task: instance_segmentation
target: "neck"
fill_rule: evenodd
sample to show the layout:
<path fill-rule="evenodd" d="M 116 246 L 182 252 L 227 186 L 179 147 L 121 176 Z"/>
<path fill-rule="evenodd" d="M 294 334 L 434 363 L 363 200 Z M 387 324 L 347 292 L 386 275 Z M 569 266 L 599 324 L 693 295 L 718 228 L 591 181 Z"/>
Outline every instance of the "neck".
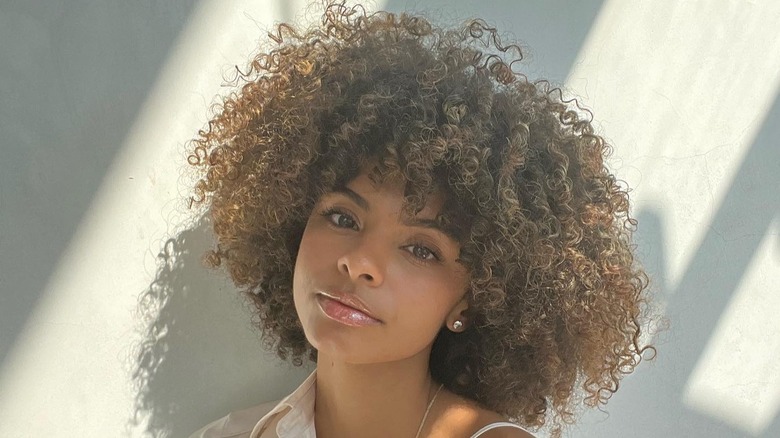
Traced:
<path fill-rule="evenodd" d="M 318 438 L 353 437 L 403 437 L 414 438 L 421 423 L 429 401 L 438 386 L 432 382 L 428 367 L 428 352 L 424 351 L 417 355 L 403 360 L 373 364 L 349 364 L 321 353 L 318 356 L 315 410 L 315 426 Z"/>

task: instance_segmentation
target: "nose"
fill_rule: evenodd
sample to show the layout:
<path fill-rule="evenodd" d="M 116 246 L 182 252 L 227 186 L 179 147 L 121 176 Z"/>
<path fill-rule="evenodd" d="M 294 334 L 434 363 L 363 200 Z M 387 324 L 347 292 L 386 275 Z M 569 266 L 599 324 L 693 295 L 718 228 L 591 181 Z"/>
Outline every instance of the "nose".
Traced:
<path fill-rule="evenodd" d="M 355 282 L 364 282 L 371 286 L 379 286 L 383 281 L 383 264 L 377 246 L 364 241 L 342 255 L 337 261 L 339 271 L 347 275 Z"/>

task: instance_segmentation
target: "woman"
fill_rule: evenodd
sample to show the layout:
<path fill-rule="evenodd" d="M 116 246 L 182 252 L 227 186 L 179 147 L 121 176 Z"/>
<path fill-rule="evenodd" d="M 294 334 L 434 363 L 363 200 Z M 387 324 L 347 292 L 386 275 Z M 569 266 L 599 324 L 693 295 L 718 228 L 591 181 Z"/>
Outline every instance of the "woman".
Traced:
<path fill-rule="evenodd" d="M 317 362 L 316 370 L 296 391 L 282 401 L 230 414 L 198 431 L 194 437 L 530 437 L 529 429 L 549 425 L 554 437 L 574 418 L 573 409 L 581 398 L 592 407 L 606 403 L 624 375 L 633 371 L 647 347 L 640 344 L 640 318 L 644 309 L 646 276 L 634 261 L 630 239 L 635 222 L 628 215 L 628 196 L 602 162 L 609 148 L 589 123 L 541 82 L 531 83 L 511 67 L 522 56 L 517 45 L 502 45 L 495 30 L 477 19 L 454 31 L 437 28 L 420 16 L 372 13 L 328 1 L 320 26 L 301 32 L 284 23 L 271 38 L 276 47 L 255 57 L 239 91 L 225 100 L 217 114 L 195 140 L 190 162 L 203 170 L 196 201 L 206 205 L 219 243 L 209 257 L 213 265 L 225 264 L 233 281 L 256 306 L 259 329 L 281 357 L 301 366 L 305 359 Z"/>

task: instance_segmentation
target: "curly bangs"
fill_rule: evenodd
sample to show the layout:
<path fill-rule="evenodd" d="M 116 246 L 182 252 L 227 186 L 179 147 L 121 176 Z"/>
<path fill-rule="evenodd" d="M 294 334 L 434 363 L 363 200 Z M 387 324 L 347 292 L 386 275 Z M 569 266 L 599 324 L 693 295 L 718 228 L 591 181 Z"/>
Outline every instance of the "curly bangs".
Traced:
<path fill-rule="evenodd" d="M 580 394 L 592 407 L 606 402 L 624 375 L 632 372 L 647 347 L 640 344 L 640 321 L 645 304 L 646 275 L 634 260 L 630 239 L 635 222 L 628 214 L 628 194 L 603 163 L 610 149 L 578 108 L 545 81 L 531 82 L 514 68 L 523 56 L 519 45 L 503 45 L 495 29 L 476 19 L 456 29 L 441 29 L 419 16 L 383 12 L 367 15 L 361 8 L 328 1 L 320 24 L 304 31 L 282 23 L 270 37 L 273 48 L 252 58 L 248 71 L 239 74 L 240 88 L 224 99 L 210 123 L 195 137 L 189 163 L 204 172 L 195 189 L 197 202 L 207 205 L 218 246 L 209 256 L 214 267 L 224 263 L 233 281 L 256 306 L 256 321 L 268 346 L 297 365 L 307 358 L 316 360 L 316 352 L 307 342 L 293 304 L 292 277 L 298 248 L 307 219 L 320 196 L 354 178 L 363 162 L 375 158 L 378 174 L 396 173 L 406 179 L 406 207 L 417 212 L 434 189 L 446 193 L 445 220 L 461 241 L 460 259 L 471 273 L 468 291 L 470 326 L 463 334 L 442 329 L 434 344 L 430 362 L 432 376 L 452 391 L 529 427 L 572 422 Z"/>

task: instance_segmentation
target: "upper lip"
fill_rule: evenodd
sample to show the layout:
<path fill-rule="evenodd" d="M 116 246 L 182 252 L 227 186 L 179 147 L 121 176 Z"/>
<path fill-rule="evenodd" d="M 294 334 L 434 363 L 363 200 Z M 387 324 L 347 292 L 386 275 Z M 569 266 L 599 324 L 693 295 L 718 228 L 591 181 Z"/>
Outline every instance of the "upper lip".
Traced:
<path fill-rule="evenodd" d="M 382 321 L 374 315 L 360 298 L 353 294 L 339 291 L 319 291 L 320 294 L 337 301 L 345 305 L 356 309 L 374 319 Z"/>

